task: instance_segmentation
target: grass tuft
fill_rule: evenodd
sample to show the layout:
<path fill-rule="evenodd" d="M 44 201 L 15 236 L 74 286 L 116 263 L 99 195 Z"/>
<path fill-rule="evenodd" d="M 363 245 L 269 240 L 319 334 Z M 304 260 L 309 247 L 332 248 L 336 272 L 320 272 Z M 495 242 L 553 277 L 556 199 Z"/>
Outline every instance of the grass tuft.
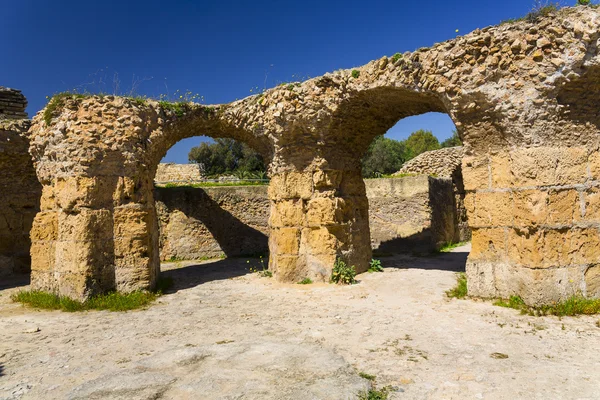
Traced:
<path fill-rule="evenodd" d="M 373 381 L 377 378 L 375 377 L 377 376 L 373 375 L 363 372 L 359 372 L 359 376 L 363 378 L 368 380 Z"/>
<path fill-rule="evenodd" d="M 446 294 L 449 298 L 453 298 L 462 299 L 466 297 L 468 293 L 467 286 L 467 278 L 465 273 L 456 273 L 456 280 L 457 282 L 455 287 L 447 291 L 446 290 Z"/>
<path fill-rule="evenodd" d="M 11 296 L 11 300 L 37 309 L 56 310 L 71 312 L 94 310 L 125 311 L 143 308 L 149 305 L 170 288 L 173 284 L 173 279 L 169 277 L 158 279 L 155 291 L 151 292 L 143 291 L 138 291 L 125 294 L 116 292 L 112 292 L 92 297 L 84 301 L 73 300 L 68 297 L 40 291 L 21 291 Z"/>
<path fill-rule="evenodd" d="M 589 299 L 578 296 L 574 296 L 562 302 L 543 306 L 527 306 L 520 296 L 512 296 L 507 300 L 502 299 L 495 302 L 494 305 L 518 310 L 523 314 L 527 314 L 533 316 L 539 316 L 552 315 L 560 317 L 565 316 L 588 315 L 600 314 L 600 299 Z"/>
<path fill-rule="evenodd" d="M 305 278 L 301 281 L 297 283 L 300 284 L 305 285 L 309 284 L 311 284 L 314 282 L 309 278 Z"/>
<path fill-rule="evenodd" d="M 370 389 L 367 391 L 363 391 L 359 393 L 358 398 L 360 400 L 386 400 L 388 399 L 389 391 L 389 387 L 385 387 L 379 390 L 375 389 Z"/>
<path fill-rule="evenodd" d="M 380 260 L 375 259 L 371 259 L 369 267 L 368 272 L 372 273 L 375 272 L 382 272 L 384 271 Z"/>
<path fill-rule="evenodd" d="M 351 76 L 356 79 L 357 78 L 360 76 L 360 71 L 355 69 L 353 71 L 352 69 Z"/>
<path fill-rule="evenodd" d="M 443 253 L 451 252 L 455 248 L 463 246 L 469 243 L 470 242 L 459 242 L 457 243 L 447 243 L 442 246 L 438 251 L 438 252 Z"/>
<path fill-rule="evenodd" d="M 64 106 L 67 99 L 78 99 L 87 97 L 86 95 L 82 94 L 67 91 L 59 93 L 52 96 L 44 110 L 43 117 L 44 122 L 49 126 L 52 122 L 52 119 L 61 111 Z"/>

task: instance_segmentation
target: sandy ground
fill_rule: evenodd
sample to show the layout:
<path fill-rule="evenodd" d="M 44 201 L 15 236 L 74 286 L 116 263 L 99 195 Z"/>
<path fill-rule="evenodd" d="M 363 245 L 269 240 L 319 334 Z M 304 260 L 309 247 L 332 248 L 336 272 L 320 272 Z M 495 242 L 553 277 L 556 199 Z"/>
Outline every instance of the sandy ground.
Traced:
<path fill-rule="evenodd" d="M 248 273 L 246 259 L 232 259 L 199 264 L 181 263 L 165 265 L 166 274 L 174 278 L 176 287 L 148 309 L 122 313 L 100 312 L 71 313 L 36 311 L 10 302 L 9 295 L 22 287 L 0 290 L 0 399 L 353 399 L 371 383 L 358 375 L 362 372 L 376 376 L 375 387 L 393 386 L 392 399 L 600 399 L 600 329 L 595 324 L 599 317 L 564 318 L 523 316 L 513 310 L 500 308 L 483 301 L 446 299 L 444 292 L 455 284 L 455 272 L 464 269 L 468 246 L 447 254 L 429 258 L 383 257 L 385 272 L 359 275 L 359 284 L 346 287 L 324 284 L 286 285 Z"/>

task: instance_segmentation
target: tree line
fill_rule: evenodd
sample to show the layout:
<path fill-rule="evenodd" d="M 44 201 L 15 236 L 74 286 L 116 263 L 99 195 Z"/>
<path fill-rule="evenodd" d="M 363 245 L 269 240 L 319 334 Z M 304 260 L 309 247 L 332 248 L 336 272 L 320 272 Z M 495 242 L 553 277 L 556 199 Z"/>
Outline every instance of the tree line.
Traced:
<path fill-rule="evenodd" d="M 391 174 L 399 171 L 404 163 L 424 152 L 441 148 L 458 146 L 462 144 L 456 130 L 451 137 L 440 143 L 430 130 L 418 130 L 410 135 L 406 140 L 400 141 L 384 137 L 383 135 L 376 137 L 370 145 L 362 159 L 362 172 L 364 177 L 368 178 Z M 203 142 L 198 146 L 192 148 L 188 156 L 189 162 L 203 165 L 205 176 L 233 175 L 243 178 L 266 178 L 266 167 L 263 157 L 244 143 L 238 142 L 232 139 L 222 139 L 215 139 L 214 143 Z"/>

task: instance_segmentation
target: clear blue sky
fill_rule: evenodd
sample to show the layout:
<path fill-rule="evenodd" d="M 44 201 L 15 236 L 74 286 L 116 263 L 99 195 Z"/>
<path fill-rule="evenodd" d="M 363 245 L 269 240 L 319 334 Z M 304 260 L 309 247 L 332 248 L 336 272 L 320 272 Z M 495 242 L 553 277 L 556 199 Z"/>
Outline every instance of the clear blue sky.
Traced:
<path fill-rule="evenodd" d="M 120 92 L 128 92 L 136 80 L 136 94 L 152 96 L 186 90 L 202 95 L 207 104 L 227 102 L 250 95 L 250 88 L 272 87 L 282 82 L 317 76 L 337 69 L 358 66 L 385 55 L 413 50 L 455 37 L 457 28 L 461 34 L 526 14 L 534 5 L 531 0 L 393 1 L 312 1 L 224 1 L 84 0 L 0 0 L 0 85 L 21 89 L 29 100 L 28 112 L 32 115 L 44 107 L 48 95 L 78 87 L 93 91 L 114 92 L 113 78 L 117 72 L 120 82 Z M 413 131 L 422 128 L 431 130 L 442 140 L 448 137 L 454 127 L 449 118 L 442 114 L 428 114 L 400 121 L 386 136 L 402 140 Z M 179 143 L 170 150 L 165 161 L 187 162 L 187 153 L 201 138 L 192 138 Z"/>

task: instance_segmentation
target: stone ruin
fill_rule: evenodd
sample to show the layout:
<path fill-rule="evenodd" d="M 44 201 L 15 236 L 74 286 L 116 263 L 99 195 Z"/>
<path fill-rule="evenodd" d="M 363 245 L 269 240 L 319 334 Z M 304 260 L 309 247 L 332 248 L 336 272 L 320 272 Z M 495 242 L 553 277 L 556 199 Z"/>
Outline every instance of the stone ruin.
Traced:
<path fill-rule="evenodd" d="M 472 234 L 472 249 L 467 265 L 470 295 L 484 297 L 507 297 L 517 293 L 529 304 L 550 303 L 577 294 L 600 297 L 600 110 L 599 9 L 575 6 L 534 21 L 523 21 L 477 30 L 465 36 L 397 56 L 384 57 L 353 70 L 342 70 L 297 84 L 279 86 L 262 94 L 227 104 L 209 106 L 189 104 L 178 110 L 154 101 L 140 102 L 112 96 L 56 99 L 54 110 L 38 113 L 27 133 L 37 177 L 43 188 L 40 206 L 31 230 L 32 288 L 80 298 L 111 289 L 124 292 L 153 288 L 159 273 L 158 227 L 152 184 L 158 164 L 169 148 L 179 140 L 201 134 L 243 141 L 265 156 L 271 178 L 268 194 L 271 202 L 269 249 L 269 267 L 278 281 L 328 280 L 335 258 L 341 258 L 363 273 L 371 258 L 367 197 L 358 162 L 374 137 L 383 134 L 400 119 L 432 111 L 447 113 L 453 120 L 466 149 L 462 164 L 466 207 Z"/>
<path fill-rule="evenodd" d="M 400 171 L 395 176 L 406 174 L 426 175 L 443 178 L 451 179 L 454 197 L 455 221 L 457 228 L 456 236 L 453 241 L 460 242 L 471 240 L 471 232 L 468 223 L 467 212 L 464 204 L 465 194 L 461 165 L 464 154 L 464 147 L 451 147 L 425 152 L 421 154 L 404 164 Z"/>
<path fill-rule="evenodd" d="M 157 171 L 154 179 L 156 183 L 179 182 L 198 182 L 203 180 L 203 174 L 202 165 L 193 163 L 188 164 L 160 163 L 157 168 Z"/>
<path fill-rule="evenodd" d="M 0 86 L 0 120 L 12 119 L 15 120 L 29 118 L 26 112 L 27 100 L 20 90 L 13 89 Z"/>

